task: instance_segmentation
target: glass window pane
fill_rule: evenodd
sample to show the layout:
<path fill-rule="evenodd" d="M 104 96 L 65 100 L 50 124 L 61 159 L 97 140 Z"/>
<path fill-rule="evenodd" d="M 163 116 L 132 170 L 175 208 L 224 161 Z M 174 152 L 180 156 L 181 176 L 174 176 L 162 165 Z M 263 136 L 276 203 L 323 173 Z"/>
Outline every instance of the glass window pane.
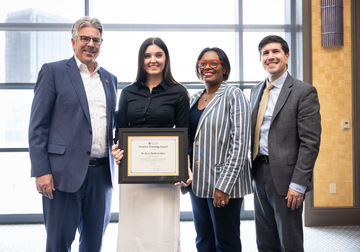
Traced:
<path fill-rule="evenodd" d="M 1 205 L 0 210 L 0 214 L 31 214 L 42 213 L 42 197 L 37 192 L 35 184 L 35 178 L 31 178 L 30 175 L 31 168 L 29 154 L 28 152 L 22 152 L 18 153 L 0 153 L 0 159 L 2 163 L 0 167 L 0 199 Z M 118 187 L 116 179 L 113 194 L 112 209 L 111 207 L 112 212 L 118 212 Z"/>
<path fill-rule="evenodd" d="M 0 122 L 0 148 L 28 148 L 28 127 L 30 115 L 31 105 L 33 97 L 33 90 L 0 90 L 0 115 L 1 113 Z M 11 167 L 16 167 L 15 165 L 11 164 Z"/>
<path fill-rule="evenodd" d="M 5 81 L 5 31 L 0 31 L 0 83 L 4 83 Z"/>
<path fill-rule="evenodd" d="M 190 198 L 190 194 L 188 193 L 184 195 L 181 192 L 180 195 L 180 211 L 192 211 L 192 207 Z"/>
<path fill-rule="evenodd" d="M 0 159 L 2 163 L 0 167 L 0 199 L 1 205 L 0 210 L 0 214 L 19 214 L 26 213 L 30 214 L 37 213 L 42 213 L 42 198 L 37 192 L 34 178 L 30 178 L 30 162 L 29 155 L 26 151 L 21 153 L 0 153 Z"/>
<path fill-rule="evenodd" d="M 98 60 L 103 67 L 117 76 L 119 82 L 132 82 L 136 79 L 138 52 L 140 46 L 145 39 L 156 36 L 161 38 L 166 44 L 169 50 L 171 61 L 171 67 L 172 73 L 175 79 L 180 82 L 200 82 L 195 75 L 195 67 L 198 55 L 204 47 L 219 47 L 224 50 L 229 58 L 231 66 L 233 70 L 230 75 L 229 81 L 234 81 L 236 77 L 236 63 L 235 33 L 231 32 L 105 32 L 104 35 L 104 40 Z"/>
<path fill-rule="evenodd" d="M 243 23 L 246 24 L 285 24 L 285 0 L 244 0 L 243 3 Z"/>
<path fill-rule="evenodd" d="M 254 209 L 254 194 L 249 194 L 244 197 L 244 203 L 243 201 L 244 206 L 244 210 L 247 211 L 253 211 Z"/>
<path fill-rule="evenodd" d="M 132 1 L 124 0 L 119 1 L 107 0 L 93 0 L 92 15 L 97 17 L 103 23 L 143 24 L 232 24 L 236 23 L 237 1 L 235 0 L 229 1 L 207 0 L 206 2 L 202 1 L 184 0 L 180 1 L 158 0 L 151 0 L 153 1 L 143 0 Z"/>
<path fill-rule="evenodd" d="M 285 32 L 244 32 L 243 38 L 244 38 L 243 42 L 244 48 L 244 81 L 261 81 L 265 80 L 267 76 L 265 70 L 263 69 L 258 50 L 258 45 L 262 39 L 266 36 L 271 35 L 277 35 L 282 37 L 285 39 Z"/>
<path fill-rule="evenodd" d="M 251 89 L 252 88 L 247 88 L 243 90 L 243 92 L 247 98 L 248 100 L 249 101 L 250 101 Z"/>
<path fill-rule="evenodd" d="M 85 14 L 84 7 L 85 1 L 62 0 L 60 1 L 38 0 L 14 0 L 5 2 L 7 3 L 0 8 L 0 22 L 17 23 L 72 23 Z"/>
<path fill-rule="evenodd" d="M 114 183 L 114 186 L 112 195 L 111 210 L 112 213 L 118 213 L 119 211 L 119 185 L 117 179 L 118 177 L 116 172 Z"/>
<path fill-rule="evenodd" d="M 5 58 L 4 60 L 5 64 L 5 80 L 0 80 L 0 82 L 12 83 L 27 82 L 36 82 L 39 70 L 44 63 L 70 58 L 73 54 L 71 43 L 71 30 L 64 32 L 59 31 L 55 32 L 39 31 L 5 31 L 5 44 L 0 50 L 4 52 Z"/>

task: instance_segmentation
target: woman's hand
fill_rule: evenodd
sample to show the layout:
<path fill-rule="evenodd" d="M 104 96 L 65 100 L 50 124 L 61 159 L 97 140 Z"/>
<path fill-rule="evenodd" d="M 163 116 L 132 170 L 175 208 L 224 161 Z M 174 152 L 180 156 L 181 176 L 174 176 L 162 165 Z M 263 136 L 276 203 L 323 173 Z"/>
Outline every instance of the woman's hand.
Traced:
<path fill-rule="evenodd" d="M 189 167 L 188 166 L 188 171 L 189 177 L 187 181 L 186 182 L 186 183 L 182 181 L 180 182 L 175 183 L 174 185 L 177 186 L 184 186 L 186 187 L 190 185 L 193 180 L 193 174 Z"/>
<path fill-rule="evenodd" d="M 124 150 L 120 150 L 118 147 L 119 141 L 116 142 L 118 143 L 112 146 L 112 151 L 111 153 L 114 158 L 117 165 L 121 163 L 121 159 L 123 158 Z"/>
<path fill-rule="evenodd" d="M 229 195 L 217 189 L 216 188 L 215 195 L 213 203 L 214 207 L 216 207 L 220 208 L 221 207 L 225 207 L 229 202 Z"/>
<path fill-rule="evenodd" d="M 193 174 L 190 168 L 190 157 L 188 154 L 188 173 L 189 177 L 187 181 L 186 182 L 186 183 L 182 181 L 180 182 L 175 183 L 174 185 L 177 186 L 184 186 L 186 187 L 190 185 L 193 180 Z"/>

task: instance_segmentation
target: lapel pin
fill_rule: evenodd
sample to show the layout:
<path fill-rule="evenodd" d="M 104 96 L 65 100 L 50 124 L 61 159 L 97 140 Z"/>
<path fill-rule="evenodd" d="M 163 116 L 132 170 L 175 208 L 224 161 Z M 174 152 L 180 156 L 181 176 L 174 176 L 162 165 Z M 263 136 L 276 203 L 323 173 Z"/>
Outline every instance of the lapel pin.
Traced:
<path fill-rule="evenodd" d="M 106 78 L 106 83 L 110 83 L 109 82 Z"/>

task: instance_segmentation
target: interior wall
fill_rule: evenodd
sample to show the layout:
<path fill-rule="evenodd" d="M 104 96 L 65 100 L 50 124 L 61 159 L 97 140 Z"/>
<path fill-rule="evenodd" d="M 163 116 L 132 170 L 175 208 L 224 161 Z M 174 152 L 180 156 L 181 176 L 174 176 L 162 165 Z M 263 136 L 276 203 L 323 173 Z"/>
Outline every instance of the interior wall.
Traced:
<path fill-rule="evenodd" d="M 314 170 L 314 190 L 313 207 L 338 207 L 353 206 L 354 202 L 353 187 L 353 137 L 352 120 L 353 116 L 352 105 L 352 75 L 351 42 L 351 0 L 343 0 L 344 10 L 344 46 L 326 47 L 321 47 L 321 1 L 311 1 L 312 29 L 312 83 L 318 90 L 321 109 L 320 109 L 322 125 L 322 131 L 320 151 Z M 348 119 L 350 122 L 350 130 L 343 130 L 341 126 L 342 119 Z M 330 193 L 330 183 L 336 183 L 336 193 Z"/>

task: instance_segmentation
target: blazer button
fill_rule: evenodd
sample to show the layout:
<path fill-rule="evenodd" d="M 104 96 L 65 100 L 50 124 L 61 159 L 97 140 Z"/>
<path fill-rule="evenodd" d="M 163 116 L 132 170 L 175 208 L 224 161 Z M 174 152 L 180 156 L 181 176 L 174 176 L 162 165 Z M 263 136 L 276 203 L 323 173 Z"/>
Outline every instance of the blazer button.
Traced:
<path fill-rule="evenodd" d="M 89 133 L 92 134 L 92 132 L 93 131 L 89 130 Z"/>
<path fill-rule="evenodd" d="M 196 142 L 196 146 L 200 146 L 200 143 L 198 142 Z"/>
<path fill-rule="evenodd" d="M 90 151 L 87 151 L 87 154 L 90 155 Z"/>
<path fill-rule="evenodd" d="M 199 165 L 199 161 L 196 161 L 195 164 L 198 165 Z"/>

